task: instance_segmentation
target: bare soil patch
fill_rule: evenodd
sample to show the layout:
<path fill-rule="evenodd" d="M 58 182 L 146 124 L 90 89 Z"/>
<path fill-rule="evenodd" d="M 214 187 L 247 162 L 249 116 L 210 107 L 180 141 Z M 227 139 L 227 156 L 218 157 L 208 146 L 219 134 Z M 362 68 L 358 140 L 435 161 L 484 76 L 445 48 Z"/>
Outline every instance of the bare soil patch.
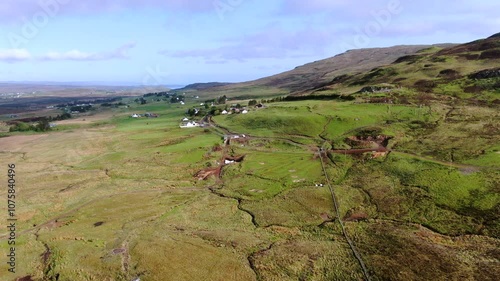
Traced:
<path fill-rule="evenodd" d="M 16 281 L 34 281 L 31 276 L 25 276 L 23 277 L 17 278 Z"/>
<path fill-rule="evenodd" d="M 195 174 L 194 177 L 198 178 L 198 180 L 207 180 L 209 177 L 214 176 L 217 178 L 220 178 L 222 166 L 218 166 L 220 167 L 212 168 L 208 168 L 200 171 Z"/>
<path fill-rule="evenodd" d="M 126 252 L 126 249 L 122 248 L 116 248 L 118 249 L 113 249 L 112 252 L 115 256 L 116 255 L 121 254 Z"/>

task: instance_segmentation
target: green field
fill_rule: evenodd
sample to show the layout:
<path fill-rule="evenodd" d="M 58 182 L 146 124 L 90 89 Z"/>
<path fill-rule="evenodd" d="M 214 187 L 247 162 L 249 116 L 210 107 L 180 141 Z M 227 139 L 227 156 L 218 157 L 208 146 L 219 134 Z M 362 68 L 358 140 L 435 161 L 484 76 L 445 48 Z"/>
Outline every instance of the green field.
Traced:
<path fill-rule="evenodd" d="M 247 143 L 234 143 L 220 151 L 213 148 L 223 144 L 219 128 L 178 128 L 187 107 L 160 102 L 114 110 L 90 122 L 64 124 L 47 133 L 12 133 L 1 139 L 0 163 L 16 163 L 18 235 L 16 243 L 18 269 L 14 276 L 7 273 L 7 263 L 1 263 L 0 274 L 2 281 L 30 275 L 33 280 L 131 280 L 139 276 L 143 280 L 165 280 L 165 276 L 177 280 L 358 280 L 364 276 L 342 234 L 318 153 L 318 147 L 326 144 L 325 148 L 351 148 L 344 139 L 371 127 L 392 138 L 388 144 L 393 151 L 383 159 L 330 153 L 324 163 L 339 205 L 339 216 L 345 223 L 348 235 L 353 239 L 374 280 L 445 280 L 442 276 L 461 276 L 462 280 L 476 280 L 478 274 L 488 281 L 499 275 L 497 249 L 500 245 L 498 133 L 484 133 L 499 120 L 493 109 L 465 106 L 452 108 L 436 103 L 431 109 L 407 105 L 388 105 L 330 101 L 271 102 L 265 109 L 252 110 L 246 115 L 217 116 L 212 119 L 225 130 L 249 136 Z M 220 179 L 212 176 L 203 182 L 193 177 L 197 172 L 218 165 L 224 153 L 245 156 L 244 161 L 223 167 Z M 128 117 L 134 112 L 154 112 L 161 116 L 153 119 Z M 1 243 L 0 255 L 5 257 L 9 251 L 7 243 Z M 410 263 L 399 262 L 412 256 L 419 257 Z M 6 211 L 0 218 L 5 221 Z"/>

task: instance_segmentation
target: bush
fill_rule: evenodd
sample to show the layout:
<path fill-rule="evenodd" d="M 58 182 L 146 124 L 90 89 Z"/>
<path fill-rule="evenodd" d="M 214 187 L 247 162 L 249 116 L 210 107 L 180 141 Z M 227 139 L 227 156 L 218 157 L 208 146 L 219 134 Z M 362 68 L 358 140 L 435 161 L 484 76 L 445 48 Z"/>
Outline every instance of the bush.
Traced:
<path fill-rule="evenodd" d="M 33 126 L 32 126 L 28 124 L 23 122 L 20 122 L 10 127 L 9 130 L 10 132 L 14 132 L 18 131 L 21 132 L 33 130 Z"/>
<path fill-rule="evenodd" d="M 47 118 L 43 118 L 35 125 L 31 125 L 24 122 L 20 122 L 14 125 L 9 128 L 9 132 L 19 132 L 32 131 L 43 132 L 51 130 L 49 121 Z"/>

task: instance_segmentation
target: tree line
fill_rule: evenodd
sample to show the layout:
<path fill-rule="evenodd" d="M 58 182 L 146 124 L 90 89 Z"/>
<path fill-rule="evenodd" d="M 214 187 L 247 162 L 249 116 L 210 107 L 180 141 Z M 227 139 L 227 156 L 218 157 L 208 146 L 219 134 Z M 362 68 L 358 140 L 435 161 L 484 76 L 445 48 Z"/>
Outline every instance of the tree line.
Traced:
<path fill-rule="evenodd" d="M 39 118 L 39 120 L 35 123 L 30 124 L 26 122 L 21 121 L 17 122 L 14 124 L 9 128 L 9 132 L 21 132 L 30 131 L 43 132 L 51 130 L 50 122 L 57 121 L 59 121 L 69 119 L 72 117 L 70 113 L 65 112 L 64 114 L 58 115 L 55 117 L 50 116 L 46 117 Z"/>

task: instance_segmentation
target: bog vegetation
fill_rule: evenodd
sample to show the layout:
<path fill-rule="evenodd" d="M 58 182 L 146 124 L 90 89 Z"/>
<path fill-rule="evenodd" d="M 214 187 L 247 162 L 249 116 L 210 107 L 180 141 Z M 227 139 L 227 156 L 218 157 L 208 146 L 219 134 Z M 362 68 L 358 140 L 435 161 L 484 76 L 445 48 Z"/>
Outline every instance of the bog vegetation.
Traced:
<path fill-rule="evenodd" d="M 449 49 L 431 48 L 369 71 L 337 77 L 306 92 L 293 94 L 267 89 L 258 97 L 259 89 L 245 84 L 245 91 L 224 83 L 222 92 L 188 88 L 185 93 L 160 92 L 115 101 L 121 104 L 96 106 L 94 110 L 65 120 L 52 120 L 57 126 L 45 133 L 20 131 L 47 129 L 48 118 L 35 124 L 21 123 L 2 127 L 0 163 L 16 163 L 19 178 L 17 254 L 22 263 L 15 275 L 7 275 L 7 263 L 0 264 L 0 280 L 49 280 L 165 280 L 166 276 L 173 280 L 361 280 L 365 276 L 345 237 L 349 237 L 367 268 L 371 280 L 496 280 L 500 274 L 500 198 L 498 74 L 491 61 L 476 61 L 495 54 L 469 50 L 466 58 L 462 48 Z M 179 128 L 187 120 L 199 123 L 203 127 Z M 5 257 L 9 250 L 7 243 L 0 243 L 0 255 Z"/>

